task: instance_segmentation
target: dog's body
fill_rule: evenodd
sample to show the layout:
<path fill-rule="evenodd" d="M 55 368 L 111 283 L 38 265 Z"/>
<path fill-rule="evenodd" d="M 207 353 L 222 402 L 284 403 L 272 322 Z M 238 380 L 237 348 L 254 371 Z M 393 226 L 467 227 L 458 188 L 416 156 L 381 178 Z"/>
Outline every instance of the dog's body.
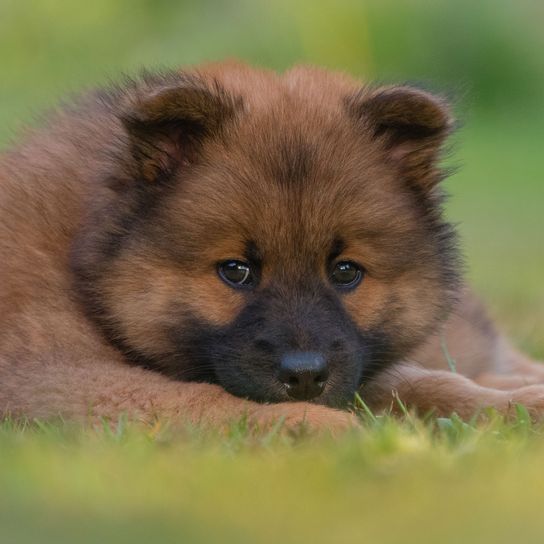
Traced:
<path fill-rule="evenodd" d="M 485 405 L 507 412 L 512 402 L 522 402 L 538 416 L 544 407 L 544 369 L 515 351 L 494 329 L 475 297 L 460 282 L 454 232 L 441 218 L 438 162 L 441 146 L 452 126 L 446 105 L 427 93 L 403 87 L 369 89 L 342 75 L 301 67 L 280 76 L 234 64 L 208 66 L 199 71 L 148 77 L 115 90 L 91 94 L 53 116 L 44 129 L 30 133 L 22 144 L 0 157 L 0 411 L 17 416 L 117 417 L 123 413 L 146 420 L 158 416 L 219 426 L 244 415 L 263 426 L 283 416 L 288 426 L 301 423 L 333 429 L 351 424 L 350 413 L 336 409 L 347 404 L 357 389 L 376 410 L 390 405 L 393 390 L 409 405 L 421 411 L 456 412 L 466 418 Z M 310 360 L 326 369 L 310 385 L 298 383 L 301 365 Z M 448 367 L 446 352 L 456 361 L 457 374 Z M 287 377 L 278 379 L 279 366 Z"/>

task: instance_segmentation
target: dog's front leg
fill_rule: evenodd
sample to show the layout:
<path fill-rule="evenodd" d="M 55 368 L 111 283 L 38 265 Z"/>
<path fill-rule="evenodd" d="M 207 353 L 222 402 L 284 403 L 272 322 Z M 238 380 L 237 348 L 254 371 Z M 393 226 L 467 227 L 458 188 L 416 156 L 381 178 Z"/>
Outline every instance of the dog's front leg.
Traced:
<path fill-rule="evenodd" d="M 115 421 L 122 415 L 144 422 L 151 422 L 158 417 L 179 424 L 189 423 L 220 429 L 225 428 L 231 423 L 246 417 L 250 426 L 265 429 L 283 420 L 285 429 L 293 429 L 303 426 L 309 429 L 329 431 L 335 433 L 356 425 L 356 417 L 347 412 L 304 402 L 294 402 L 275 404 L 260 404 L 233 396 L 217 385 L 176 381 L 167 378 L 155 372 L 127 365 L 121 362 L 92 358 L 75 360 L 71 354 L 61 357 L 57 354 L 53 356 L 42 355 L 33 360 L 0 358 L 0 415 L 10 415 L 16 418 L 49 418 L 57 416 L 93 422 L 99 421 L 103 418 Z"/>
<path fill-rule="evenodd" d="M 401 363 L 383 371 L 370 383 L 362 387 L 361 394 L 366 403 L 374 410 L 382 410 L 391 407 L 397 412 L 402 404 L 422 415 L 431 412 L 439 416 L 448 416 L 455 413 L 464 419 L 469 419 L 486 408 L 491 407 L 506 415 L 512 414 L 516 403 L 526 406 L 534 419 L 542 419 L 544 415 L 544 385 L 532 385 L 509 390 L 501 390 L 482 386 L 460 374 L 444 371 L 428 370 L 414 364 Z"/>

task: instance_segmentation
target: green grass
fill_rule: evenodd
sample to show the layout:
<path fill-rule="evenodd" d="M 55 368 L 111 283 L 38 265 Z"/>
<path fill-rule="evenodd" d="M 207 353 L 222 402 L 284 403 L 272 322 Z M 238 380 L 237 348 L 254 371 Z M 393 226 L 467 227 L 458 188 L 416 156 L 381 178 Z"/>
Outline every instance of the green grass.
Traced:
<path fill-rule="evenodd" d="M 511 542 L 523 534 L 523 543 L 540 542 L 544 524 L 541 505 L 544 498 L 543 429 L 531 425 L 521 410 L 516 422 L 506 424 L 496 417 L 478 428 L 455 419 L 421 420 L 366 419 L 364 428 L 339 440 L 256 436 L 234 425 L 229 437 L 205 436 L 195 430 L 177 434 L 164 429 L 144 429 L 123 425 L 109 432 L 80 429 L 61 424 L 20 427 L 6 422 L 0 429 L 0 541 L 8 543 L 121 542 L 218 542 L 248 543 L 353 542 L 408 543 Z"/>
<path fill-rule="evenodd" d="M 446 184 L 451 197 L 446 211 L 461 231 L 470 279 L 489 304 L 492 313 L 521 347 L 544 359 L 544 156 L 542 152 L 544 78 L 542 21 L 543 6 L 530 0 L 455 0 L 395 0 L 256 1 L 102 0 L 80 3 L 57 0 L 5 0 L 0 3 L 0 143 L 8 142 L 21 124 L 66 93 L 116 77 L 122 71 L 134 72 L 141 66 L 170 66 L 232 56 L 280 69 L 300 60 L 348 69 L 367 80 L 427 80 L 458 95 L 458 111 L 465 125 L 455 139 L 453 163 L 462 168 Z M 516 421 L 507 423 L 496 417 L 476 426 L 454 419 L 422 420 L 363 417 L 363 430 L 336 440 L 254 435 L 238 424 L 227 437 L 204 435 L 197 429 L 176 433 L 166 428 L 143 429 L 123 423 L 117 429 L 98 431 L 61 423 L 19 425 L 0 423 L 0 543 L 116 542 L 359 543 L 541 542 L 544 531 L 544 427 L 531 425 L 521 408 Z"/>

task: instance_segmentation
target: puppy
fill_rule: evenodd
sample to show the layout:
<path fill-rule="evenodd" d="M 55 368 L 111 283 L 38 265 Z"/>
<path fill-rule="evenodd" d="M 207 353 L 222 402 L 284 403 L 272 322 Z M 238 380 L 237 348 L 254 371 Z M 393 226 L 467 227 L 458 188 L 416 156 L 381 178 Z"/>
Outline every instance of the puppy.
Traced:
<path fill-rule="evenodd" d="M 301 424 L 334 431 L 355 424 L 347 409 L 357 390 L 373 409 L 387 408 L 396 396 L 415 411 L 470 416 L 487 405 L 506 413 L 516 401 L 526 405 L 537 418 L 544 410 L 544 369 L 515 351 L 495 331 L 477 300 L 463 284 L 454 229 L 442 217 L 440 153 L 454 123 L 445 100 L 411 87 L 367 87 L 345 75 L 301 66 L 280 75 L 229 62 L 171 73 L 145 75 L 114 88 L 92 92 L 52 115 L 42 127 L 28 132 L 21 143 L 0 156 L 0 411 L 13 417 L 118 418 L 122 413 L 147 422 L 159 417 L 220 427 L 242 416 L 263 428 L 283 417 L 287 429 Z M 457 364 L 456 374 L 447 367 L 445 346 Z"/>

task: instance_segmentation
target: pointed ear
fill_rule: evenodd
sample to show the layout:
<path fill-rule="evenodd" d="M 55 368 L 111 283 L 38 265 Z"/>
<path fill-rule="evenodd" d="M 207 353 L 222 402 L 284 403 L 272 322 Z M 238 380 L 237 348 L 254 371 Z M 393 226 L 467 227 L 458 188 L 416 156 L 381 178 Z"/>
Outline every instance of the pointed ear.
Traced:
<path fill-rule="evenodd" d="M 204 139 L 218 134 L 224 122 L 233 116 L 239 103 L 217 85 L 208 85 L 195 76 L 180 74 L 167 80 L 145 81 L 143 88 L 136 88 L 128 97 L 125 107 L 119 116 L 129 136 L 130 149 L 139 177 L 151 182 L 169 177 L 181 165 L 190 163 L 197 157 L 199 147 Z"/>
<path fill-rule="evenodd" d="M 394 86 L 369 90 L 364 90 L 348 100 L 348 108 L 371 132 L 374 138 L 381 140 L 391 160 L 398 165 L 402 175 L 411 183 L 429 192 L 444 176 L 438 165 L 441 150 L 446 138 L 453 130 L 454 122 L 448 104 L 442 99 L 419 89 L 403 86 Z"/>

